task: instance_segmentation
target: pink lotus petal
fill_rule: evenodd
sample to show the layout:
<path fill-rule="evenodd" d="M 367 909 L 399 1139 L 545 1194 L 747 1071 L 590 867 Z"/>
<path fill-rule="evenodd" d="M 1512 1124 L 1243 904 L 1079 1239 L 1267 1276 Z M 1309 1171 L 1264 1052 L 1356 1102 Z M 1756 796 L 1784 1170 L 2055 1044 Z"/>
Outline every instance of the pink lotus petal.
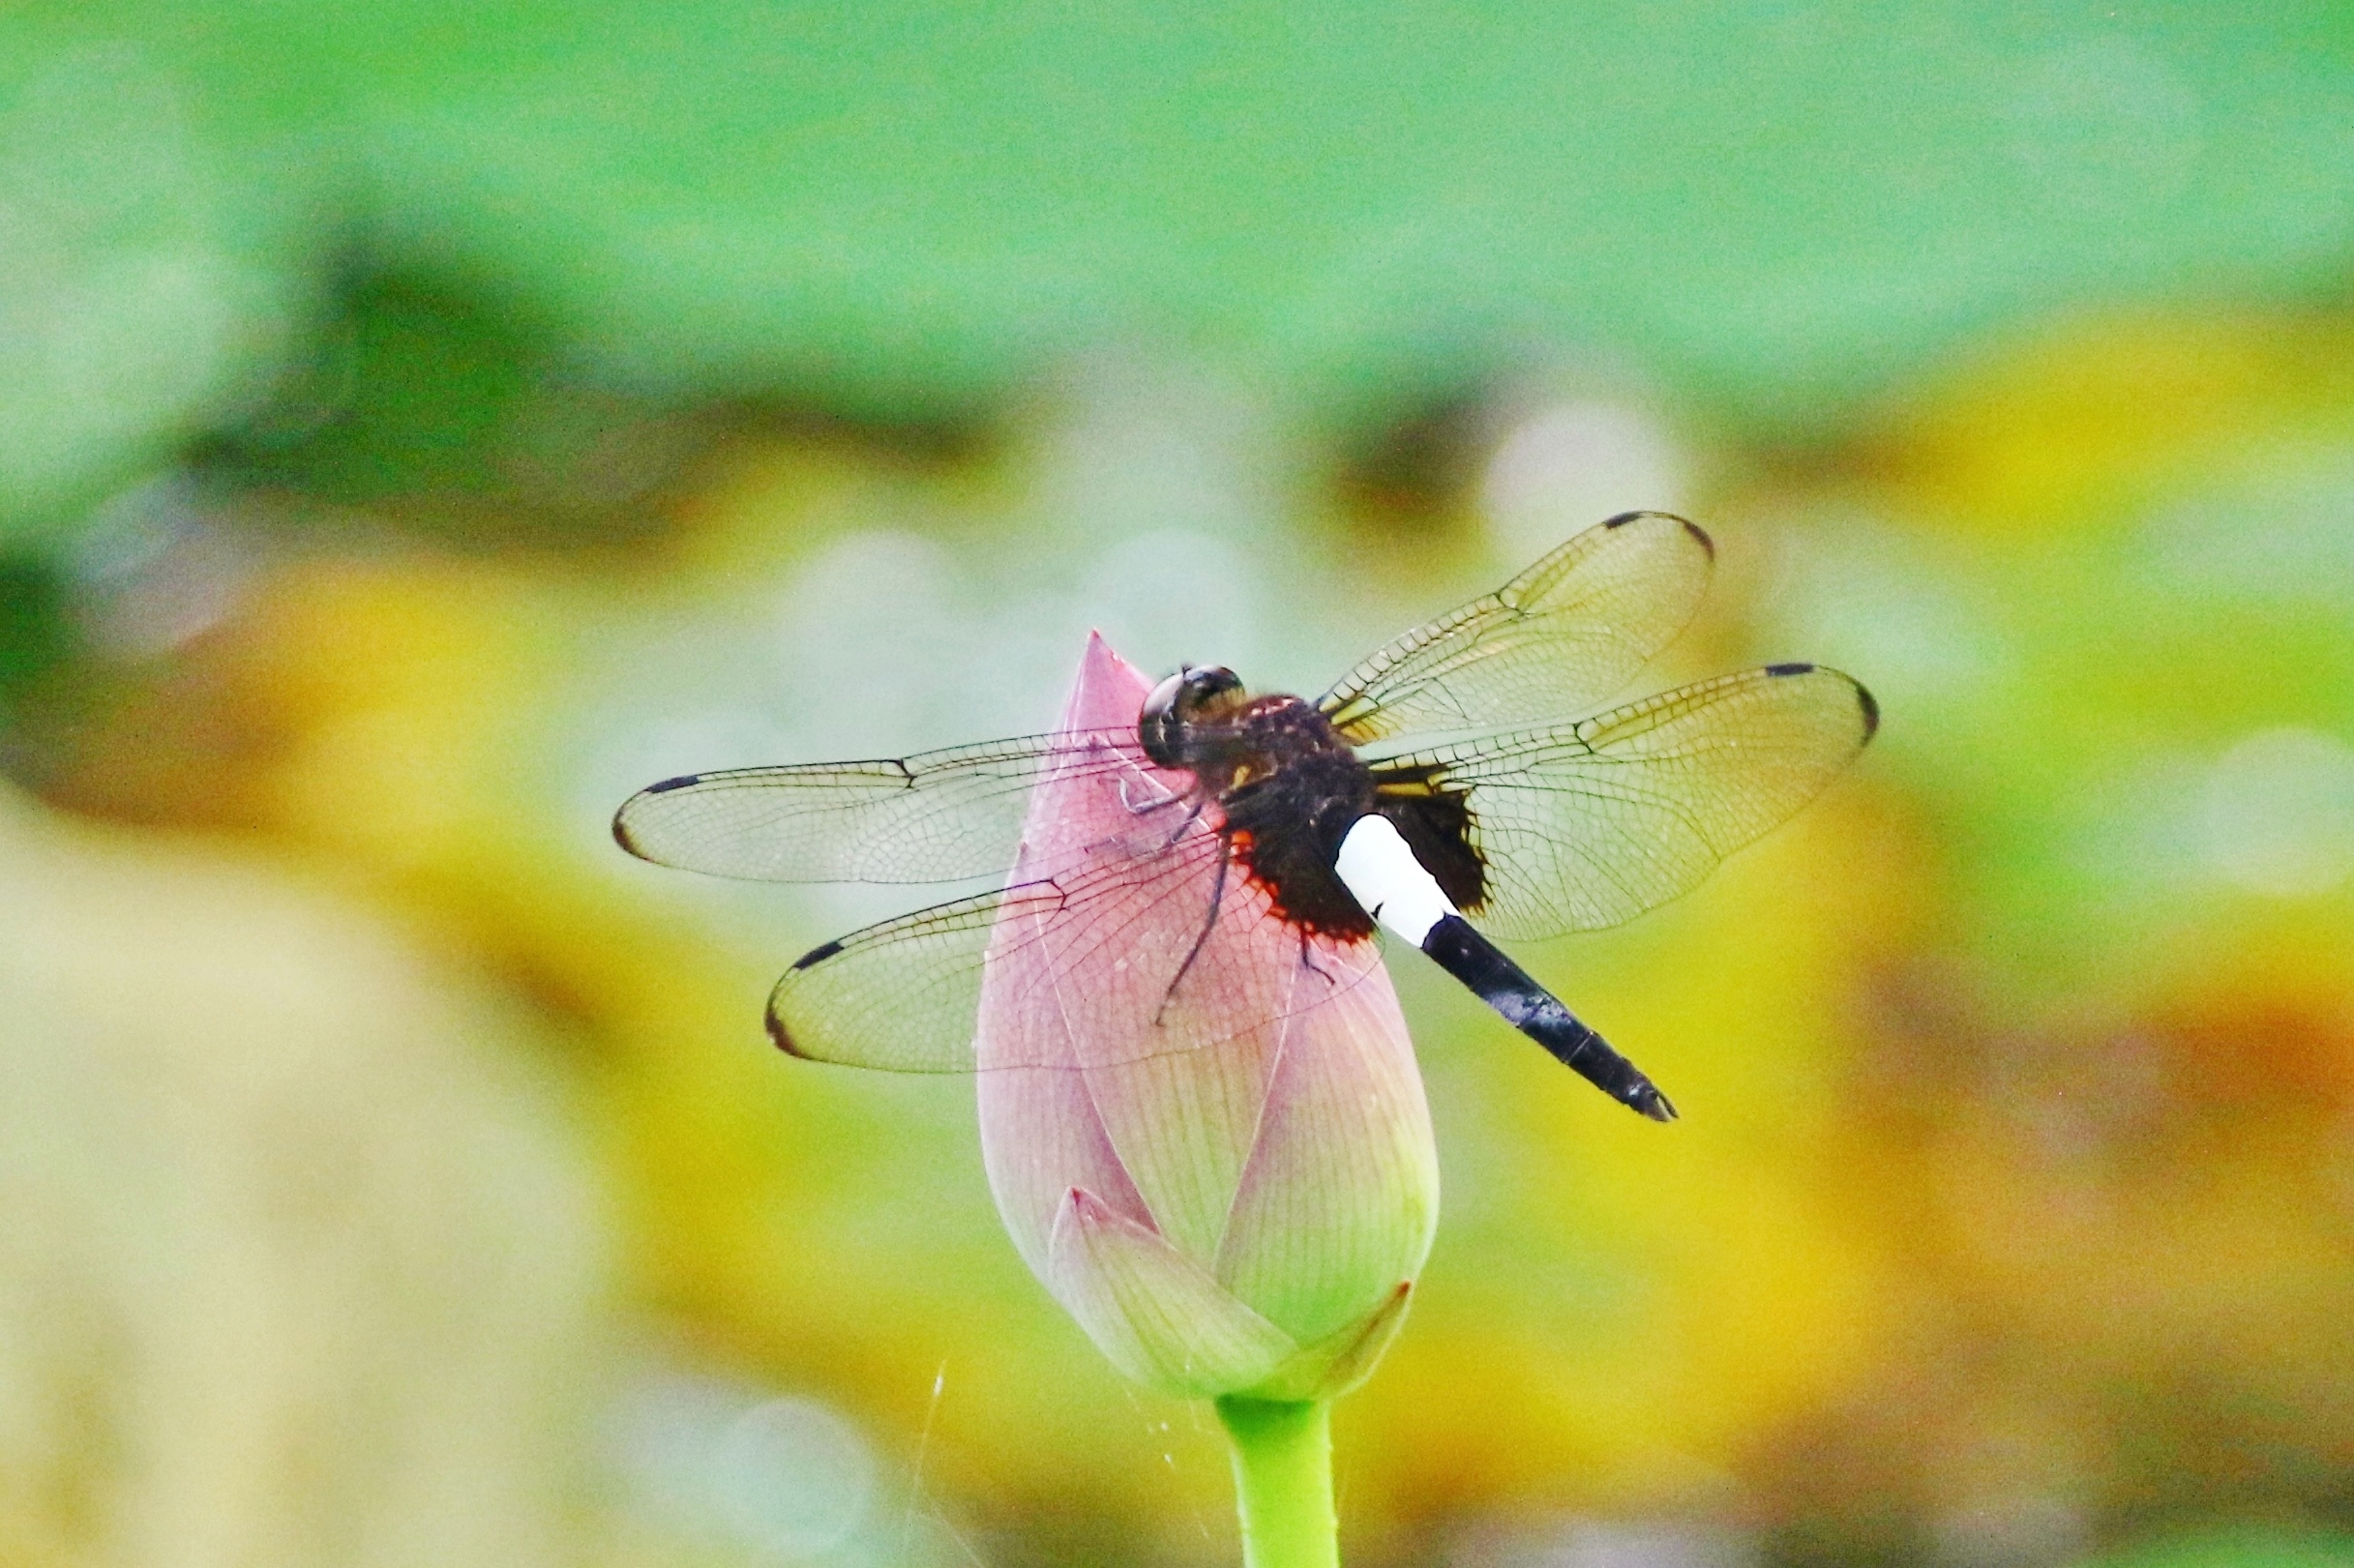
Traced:
<path fill-rule="evenodd" d="M 1350 1355 L 1369 1363 L 1389 1330 L 1367 1341 L 1367 1324 L 1403 1311 L 1401 1292 L 1425 1256 L 1436 1215 L 1436 1162 L 1425 1101 L 1394 993 L 1370 941 L 1304 962 L 1298 932 L 1269 916 L 1266 892 L 1231 873 L 1216 924 L 1176 991 L 1169 980 L 1206 927 L 1217 860 L 1214 812 L 1186 831 L 1183 806 L 1138 810 L 1193 781 L 1152 769 L 1132 743 L 1100 745 L 1087 762 L 1042 780 L 1033 794 L 1013 882 L 1052 876 L 1068 889 L 1106 865 L 1085 905 L 1003 916 L 983 984 L 977 1040 L 981 1130 L 992 1189 L 1024 1258 L 1116 1361 L 1145 1380 L 1194 1389 L 1212 1363 L 1237 1376 L 1253 1359 L 1235 1349 L 1240 1320 L 1264 1324 L 1288 1344 L 1287 1381 L 1312 1385 Z M 1092 637 L 1062 719 L 1062 731 L 1132 731 L 1149 683 Z M 1161 1281 L 1184 1309 L 1153 1305 L 1138 1295 L 1137 1280 Z M 1088 1194 L 1082 1242 L 1068 1239 L 1073 1189 Z"/>
<path fill-rule="evenodd" d="M 1300 1016 L 1269 1093 L 1260 1141 L 1236 1198 L 1214 1272 L 1237 1295 L 1305 1344 L 1319 1340 L 1362 1317 L 1367 1280 L 1394 1285 L 1417 1276 L 1435 1229 L 1439 1198 L 1436 1155 L 1421 1082 L 1386 973 Z"/>
<path fill-rule="evenodd" d="M 1059 1208 L 1050 1246 L 1050 1287 L 1094 1342 L 1122 1372 L 1138 1380 L 1180 1395 L 1207 1397 L 1261 1384 L 1300 1348 L 1296 1342 L 1223 1290 L 1206 1270 L 1154 1232 L 1109 1209 L 1084 1190 L 1073 1189 Z"/>
<path fill-rule="evenodd" d="M 1088 1079 L 1076 1071 L 1011 1068 L 982 1072 L 978 1079 L 985 1169 L 995 1198 L 1015 1245 L 1033 1273 L 1044 1282 L 1049 1276 L 1048 1246 L 1057 1208 L 1071 1187 L 1085 1187 L 1110 1208 L 1140 1223 L 1150 1224 L 1150 1210 L 1135 1189 L 1095 1110 Z"/>
<path fill-rule="evenodd" d="M 1205 856 L 1192 870 L 1100 903 L 994 966 L 982 996 L 979 1029 L 984 1150 L 1000 1204 L 1016 1232 L 1041 1233 L 1068 1186 L 1085 1186 L 1207 1263 L 1215 1258 L 1237 1187 L 1256 1139 L 1280 1024 L 1256 1026 L 1237 1037 L 1206 1045 L 1189 1038 L 1180 1021 L 1156 1021 L 1166 1000 L 1166 979 L 1200 934 L 1208 906 L 1213 863 Z M 1124 778 L 1094 771 L 1043 781 L 1035 792 L 1012 881 L 1070 868 L 1088 845 L 1132 834 L 1169 831 L 1139 820 L 1120 793 Z M 1277 1016 L 1298 960 L 1295 937 L 1270 923 L 1242 918 L 1255 896 L 1237 880 L 1229 886 L 1227 911 L 1194 967 L 1201 986 L 1216 985 L 1218 1002 L 1257 1021 Z M 1150 683 L 1093 636 L 1059 727 L 1064 732 L 1133 726 Z M 1096 1163 L 1073 1165 L 1074 1129 L 1040 1134 L 1051 1102 L 1055 1120 L 1082 1113 L 1117 1161 L 1121 1176 L 1108 1181 Z M 1139 800 L 1149 790 L 1182 790 L 1190 779 L 1150 769 L 1139 753 L 1125 781 Z M 1074 1029 L 1073 986 L 1087 991 L 1088 1026 Z M 1075 950 L 1089 961 L 1056 977 Z M 1011 1219 L 1017 1192 L 1024 1220 Z"/>
<path fill-rule="evenodd" d="M 1253 1398 L 1274 1401 L 1330 1400 L 1355 1388 L 1366 1378 L 1403 1324 L 1414 1289 L 1412 1281 L 1401 1281 L 1370 1314 L 1348 1322 L 1322 1340 L 1303 1346 L 1266 1378 L 1238 1392 Z"/>

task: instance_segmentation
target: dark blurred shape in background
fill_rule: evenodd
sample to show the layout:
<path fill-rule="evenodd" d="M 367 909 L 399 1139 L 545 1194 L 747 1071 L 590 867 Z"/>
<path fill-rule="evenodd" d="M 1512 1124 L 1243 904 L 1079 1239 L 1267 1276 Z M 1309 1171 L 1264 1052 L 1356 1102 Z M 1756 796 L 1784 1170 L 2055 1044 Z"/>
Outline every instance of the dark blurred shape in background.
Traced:
<path fill-rule="evenodd" d="M 1776 657 L 1824 660 L 1869 681 L 1889 721 L 1866 763 L 1799 821 L 1657 917 L 1532 955 L 1545 977 L 1676 1089 L 1684 1126 L 1632 1125 L 1404 966 L 1444 1155 L 1447 1211 L 1413 1322 L 1339 1432 L 1352 1561 L 1612 1567 L 2323 1568 L 2354 1553 L 2354 24 L 2343 8 L 1502 7 L 591 4 L 166 5 L 121 0 L 0 16 L 0 1563 L 1213 1563 L 1235 1555 L 1223 1456 L 1195 1411 L 1124 1390 L 1023 1273 L 988 1204 L 966 1084 L 871 1079 L 777 1060 L 758 1029 L 763 990 L 792 953 L 893 903 L 860 891 L 704 885 L 628 863 L 604 821 L 630 789 L 686 768 L 888 752 L 1042 726 L 1092 625 L 1147 668 L 1216 658 L 1266 688 L 1315 690 L 1350 658 L 1620 509 L 1683 510 L 1720 540 L 1719 590 L 1659 680 Z"/>

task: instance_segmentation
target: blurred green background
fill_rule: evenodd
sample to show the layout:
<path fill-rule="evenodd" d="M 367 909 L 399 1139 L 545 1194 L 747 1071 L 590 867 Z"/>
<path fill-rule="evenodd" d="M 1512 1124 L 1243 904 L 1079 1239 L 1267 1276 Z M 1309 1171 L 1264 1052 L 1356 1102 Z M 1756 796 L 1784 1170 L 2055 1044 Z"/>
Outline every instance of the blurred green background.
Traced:
<path fill-rule="evenodd" d="M 1667 1132 L 1613 1110 L 1415 962 L 1397 965 L 1439 1124 L 1446 1210 L 1413 1321 L 1337 1431 L 1350 1560 L 1609 1568 L 2311 1568 L 2354 1562 L 2354 17 L 2343 6 L 771 4 L 139 4 L 0 5 L 0 1534 L 14 1564 L 1217 1564 L 1237 1555 L 1223 1452 L 1201 1412 L 1125 1389 L 1024 1272 L 989 1205 L 967 1084 L 844 1074 L 776 1057 L 758 1029 L 764 988 L 792 954 L 908 901 L 869 891 L 715 885 L 627 861 L 605 823 L 630 789 L 687 768 L 890 752 L 1043 726 L 1093 625 L 1146 667 L 1212 658 L 1268 689 L 1318 691 L 1354 657 L 1619 509 L 1677 509 L 1718 538 L 1719 585 L 1658 682 L 1774 658 L 1831 662 L 1872 685 L 1889 721 L 1849 779 L 1694 896 L 1634 926 L 1522 955 L 1671 1089 L 1686 1119 Z"/>

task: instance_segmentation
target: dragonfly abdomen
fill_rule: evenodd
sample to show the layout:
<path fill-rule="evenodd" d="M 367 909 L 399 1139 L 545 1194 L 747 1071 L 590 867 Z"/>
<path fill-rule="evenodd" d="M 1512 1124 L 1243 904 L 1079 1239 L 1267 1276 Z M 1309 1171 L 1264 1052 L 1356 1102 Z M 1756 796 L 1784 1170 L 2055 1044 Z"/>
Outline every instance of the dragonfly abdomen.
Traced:
<path fill-rule="evenodd" d="M 1386 814 L 1369 814 L 1350 829 L 1335 863 L 1336 875 L 1382 928 L 1414 944 L 1513 1025 L 1572 1070 L 1624 1105 L 1656 1121 L 1675 1120 L 1675 1109 L 1649 1079 L 1463 917 Z"/>

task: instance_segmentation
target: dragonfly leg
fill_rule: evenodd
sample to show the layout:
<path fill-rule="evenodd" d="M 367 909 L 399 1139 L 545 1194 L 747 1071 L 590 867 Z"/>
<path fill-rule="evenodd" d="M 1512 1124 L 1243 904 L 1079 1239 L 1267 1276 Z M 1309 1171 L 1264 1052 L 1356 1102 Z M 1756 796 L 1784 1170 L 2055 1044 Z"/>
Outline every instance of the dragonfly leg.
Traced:
<path fill-rule="evenodd" d="M 1219 917 L 1230 859 L 1229 846 L 1222 839 L 1219 857 L 1211 888 L 1207 915 L 1187 955 L 1169 986 L 1154 1019 L 1155 1026 L 1161 1025 L 1176 991 L 1199 958 Z M 1195 815 L 1201 808 L 1197 804 Z"/>
<path fill-rule="evenodd" d="M 1090 846 L 1097 852 L 1113 852 L 1133 857 L 1147 858 L 1165 853 L 1176 845 L 1201 816 L 1207 802 L 1206 797 L 1194 799 L 1190 811 L 1175 830 L 1163 837 L 1158 828 L 1144 828 L 1131 833 L 1117 834 Z M 1173 794 L 1156 801 L 1139 805 L 1127 799 L 1125 780 L 1120 784 L 1122 803 L 1132 815 L 1141 816 L 1184 801 L 1186 796 Z"/>
<path fill-rule="evenodd" d="M 1337 985 L 1337 977 L 1315 961 L 1311 945 L 1311 934 L 1305 927 L 1300 927 L 1298 932 L 1301 965 L 1325 980 L 1328 987 Z"/>
<path fill-rule="evenodd" d="M 1184 818 L 1170 836 L 1163 846 L 1164 850 L 1174 846 L 1201 817 L 1209 798 L 1205 792 L 1196 798 Z M 1220 868 L 1221 886 L 1224 871 L 1223 858 Z M 1174 800 L 1180 797 L 1170 797 Z"/>
<path fill-rule="evenodd" d="M 1122 806 L 1133 815 L 1145 815 L 1177 803 L 1184 797 L 1163 790 L 1155 797 L 1139 802 L 1130 796 L 1131 779 L 1123 777 L 1118 780 L 1117 788 Z"/>

